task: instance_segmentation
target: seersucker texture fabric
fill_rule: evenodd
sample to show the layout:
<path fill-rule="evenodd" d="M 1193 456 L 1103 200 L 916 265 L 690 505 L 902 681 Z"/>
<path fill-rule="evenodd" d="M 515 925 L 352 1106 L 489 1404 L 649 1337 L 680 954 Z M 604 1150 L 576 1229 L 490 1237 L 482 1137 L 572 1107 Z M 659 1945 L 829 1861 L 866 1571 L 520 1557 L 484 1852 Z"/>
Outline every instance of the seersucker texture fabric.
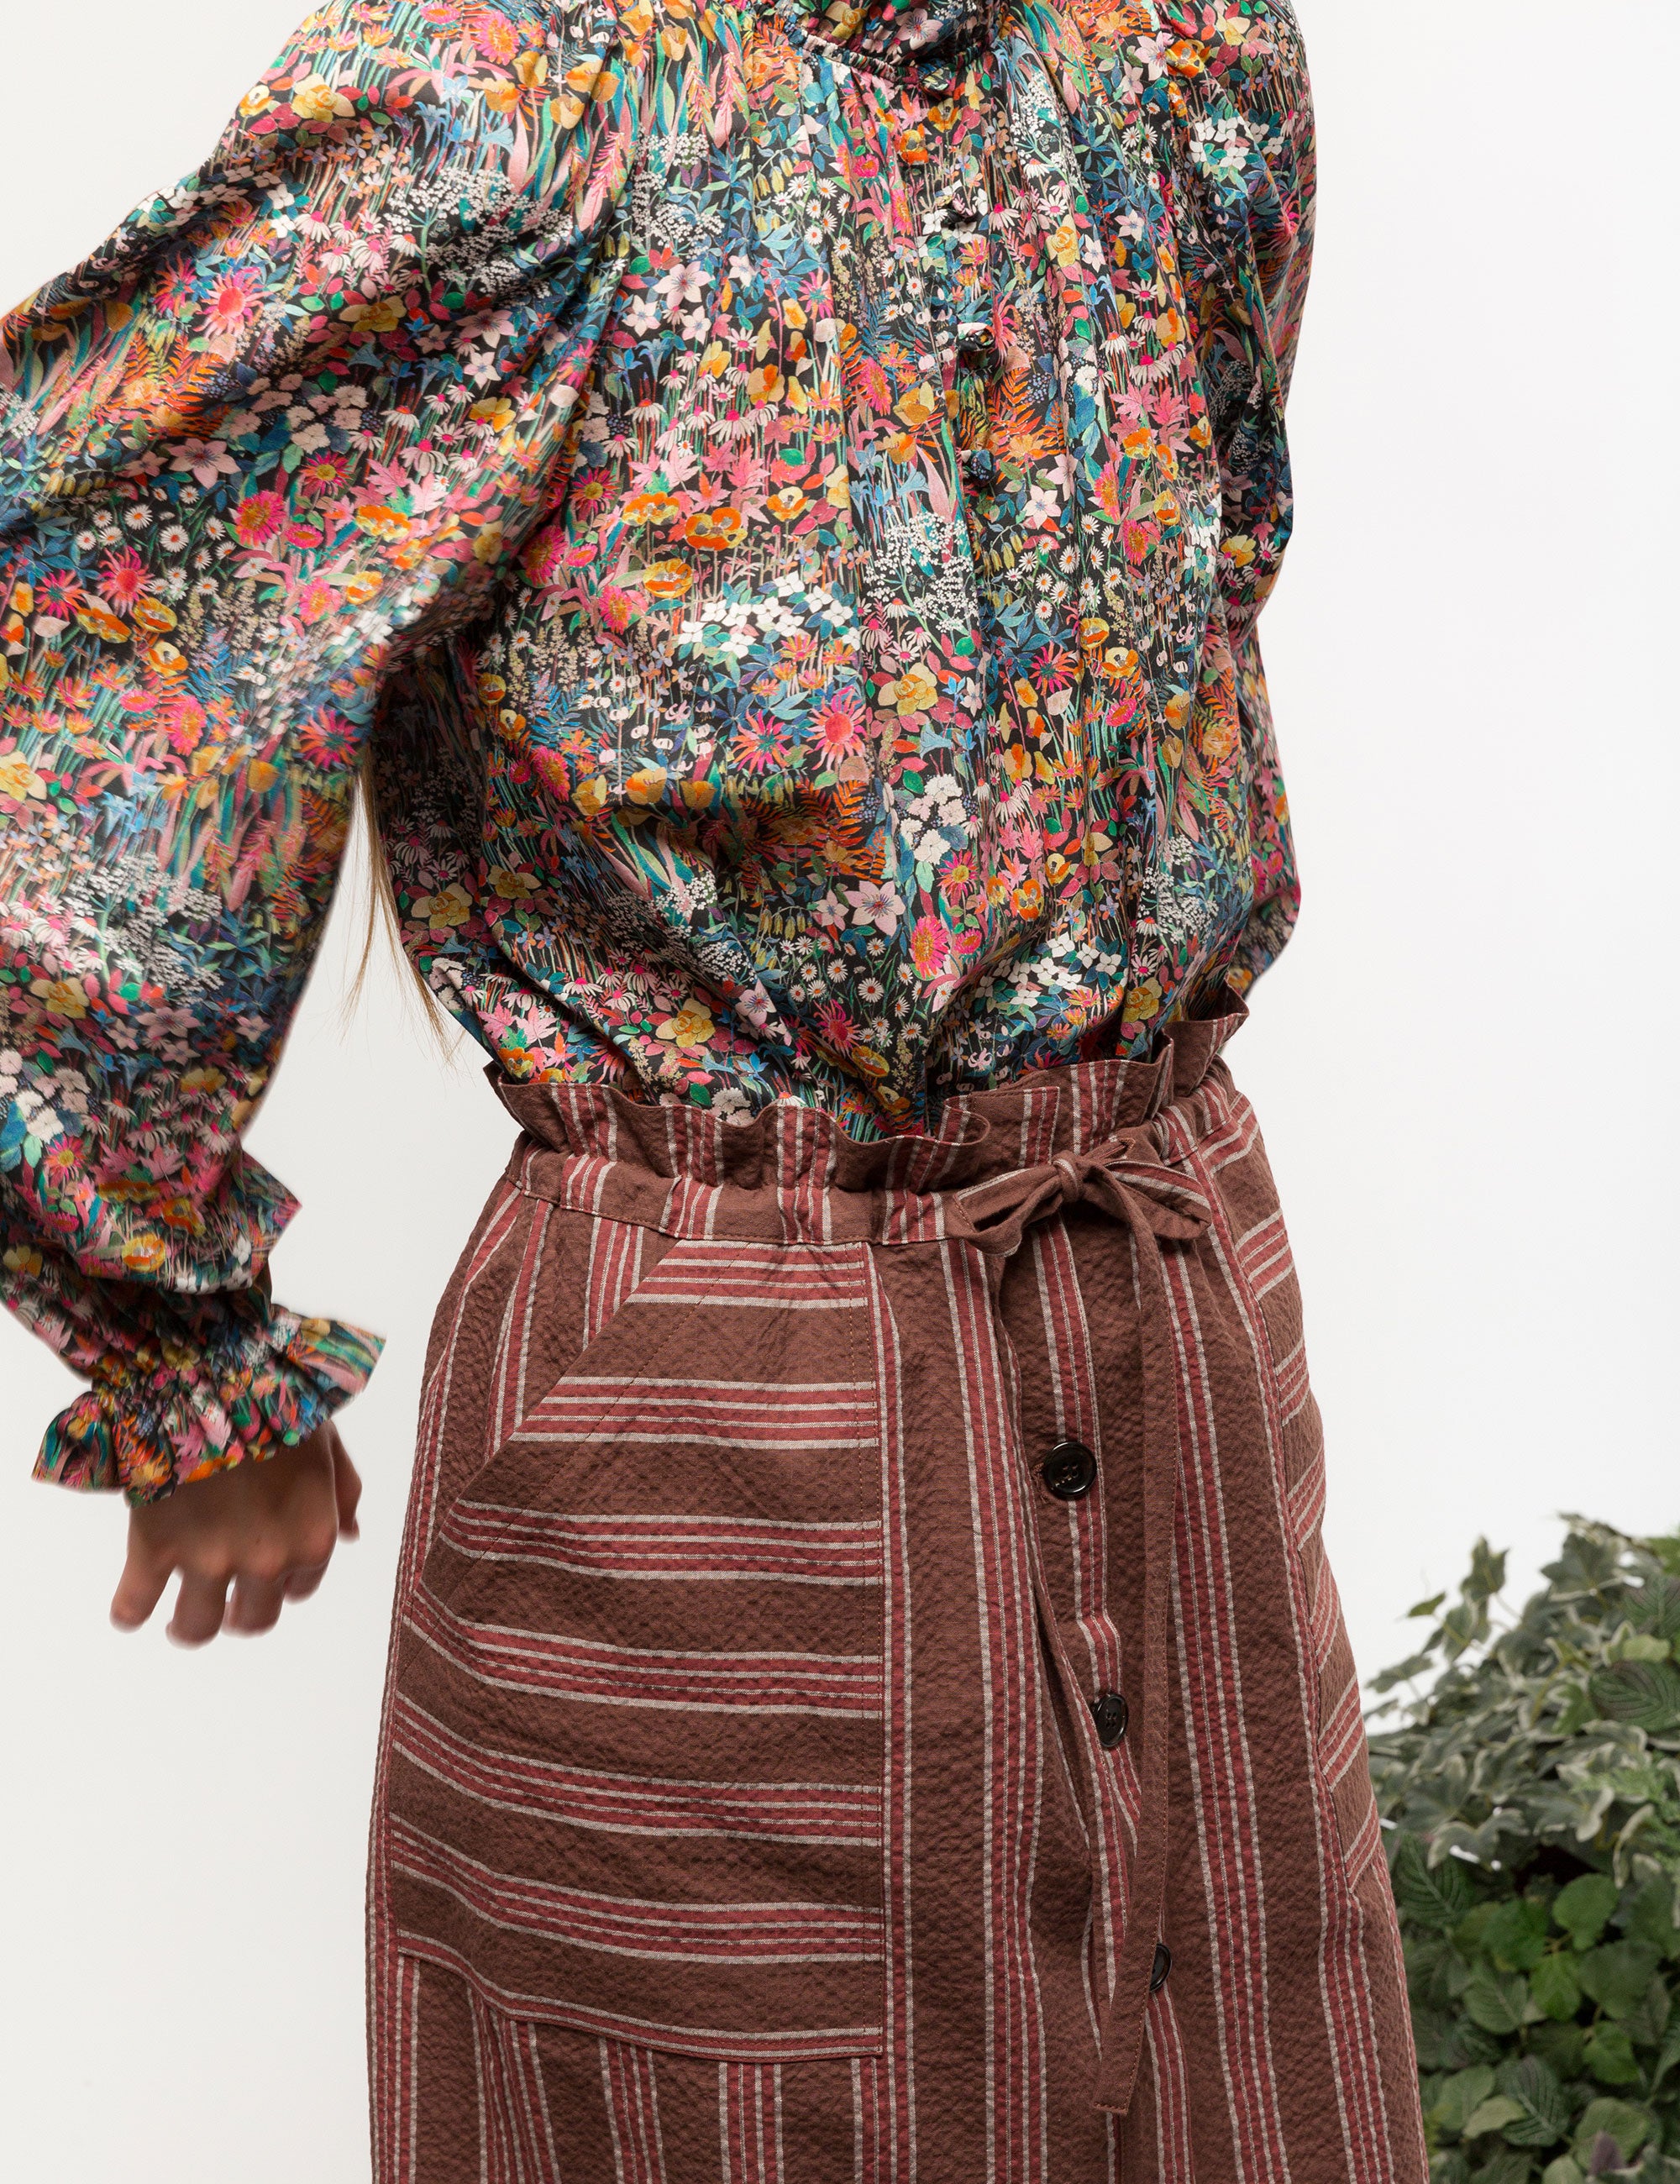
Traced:
<path fill-rule="evenodd" d="M 1427 2171 L 1398 1936 L 1366 1760 L 1357 1681 L 1320 1534 L 1324 1466 L 1289 1248 L 1254 1116 L 1219 1054 L 1239 1010 L 1176 1028 L 1156 1057 L 1078 1064 L 950 1102 L 937 1137 L 865 1143 L 794 1102 L 734 1123 L 590 1087 L 501 1085 L 523 1132 L 435 1322 L 393 1635 L 370 1864 L 370 2008 L 376 2184 L 1421 2184 Z"/>

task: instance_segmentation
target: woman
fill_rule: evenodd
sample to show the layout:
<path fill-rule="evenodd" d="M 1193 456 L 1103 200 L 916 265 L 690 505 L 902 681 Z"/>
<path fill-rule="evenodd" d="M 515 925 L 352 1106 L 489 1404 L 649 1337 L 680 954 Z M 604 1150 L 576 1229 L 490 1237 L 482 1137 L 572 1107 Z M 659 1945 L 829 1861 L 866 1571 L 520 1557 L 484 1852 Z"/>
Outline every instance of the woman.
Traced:
<path fill-rule="evenodd" d="M 240 1149 L 321 932 L 359 769 L 402 940 L 429 990 L 481 1040 L 521 1136 L 435 1322 L 382 1734 L 370 1889 L 375 2152 L 378 2179 L 789 2179 L 1421 2178 L 1416 2084 L 1351 1660 L 1318 1536 L 1323 1466 L 1287 1243 L 1254 1121 L 1220 1054 L 1293 919 L 1297 889 L 1254 628 L 1291 521 L 1282 410 L 1306 274 L 1313 171 L 1305 71 L 1287 0 L 1094 4 L 538 0 L 509 7 L 331 0 L 246 99 L 209 164 L 8 320 L 3 355 L 7 1300 L 92 1383 L 47 1432 L 42 1472 L 135 1504 L 118 1618 L 141 1622 L 179 1570 L 178 1633 L 264 1627 L 319 1577 L 359 1490 L 329 1418 L 372 1368 L 375 1339 L 275 1304 L 265 1263 L 291 1201 Z"/>

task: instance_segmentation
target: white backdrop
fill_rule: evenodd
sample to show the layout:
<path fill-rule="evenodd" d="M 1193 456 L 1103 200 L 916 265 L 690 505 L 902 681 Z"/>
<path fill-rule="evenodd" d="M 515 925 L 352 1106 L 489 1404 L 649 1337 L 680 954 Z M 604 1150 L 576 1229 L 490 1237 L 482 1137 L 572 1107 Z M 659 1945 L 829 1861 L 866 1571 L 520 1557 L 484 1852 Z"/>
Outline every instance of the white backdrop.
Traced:
<path fill-rule="evenodd" d="M 1672 573 L 1677 497 L 1672 86 L 1680 55 L 1673 0 L 1623 0 L 1609 27 L 1574 0 L 1302 1 L 1321 116 L 1322 206 L 1318 264 L 1293 410 L 1299 531 L 1265 638 L 1308 889 L 1302 927 L 1232 1056 L 1265 1122 L 1304 1277 L 1311 1362 L 1332 1446 L 1329 1540 L 1366 1674 L 1405 1646 L 1396 1619 L 1416 1596 L 1456 1580 L 1478 1531 L 1508 1546 L 1526 1583 L 1575 1507 L 1633 1529 L 1680 1523 L 1672 1378 L 1676 1194 L 1669 915 L 1675 883 Z M 363 1540 L 276 1636 L 190 1655 L 107 1628 L 123 1513 L 31 1484 L 37 1434 L 73 1384 L 15 1325 L 0 1329 L 0 2171 L 24 2184 L 364 2184 L 359 1922 L 364 1836 L 385 1630 L 427 1320 L 512 1134 L 468 1055 L 442 1062 L 385 958 L 348 1028 L 342 1010 L 364 900 L 353 873 L 254 1147 L 305 1201 L 275 1263 L 278 1294 L 388 1333 L 386 1362 L 343 1424 L 368 1483 Z M 50 8 L 0 0 L 0 304 L 71 263 L 150 189 L 191 169 L 291 27 L 302 0 L 81 0 Z"/>

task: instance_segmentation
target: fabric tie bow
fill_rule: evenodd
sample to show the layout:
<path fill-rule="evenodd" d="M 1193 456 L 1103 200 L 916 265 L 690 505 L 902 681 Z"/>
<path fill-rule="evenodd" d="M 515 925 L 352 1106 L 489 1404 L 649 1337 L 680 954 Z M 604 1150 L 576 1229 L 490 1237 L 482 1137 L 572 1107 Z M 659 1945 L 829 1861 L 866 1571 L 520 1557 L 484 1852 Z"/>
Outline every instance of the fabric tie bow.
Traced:
<path fill-rule="evenodd" d="M 960 1192 L 947 1215 L 946 1234 L 966 1240 L 1000 1263 L 1018 1250 L 1031 1226 L 1079 1202 L 1092 1205 L 1127 1228 L 1133 1240 L 1138 1285 L 1143 1379 L 1142 1440 L 1143 1577 L 1142 1690 L 1132 1712 L 1138 1730 L 1141 1809 L 1115 1978 L 1102 2024 L 1094 2102 L 1099 2109 L 1125 2114 L 1135 2087 L 1149 2002 L 1155 1987 L 1169 1844 L 1169 1730 L 1171 1590 L 1179 1476 L 1177 1338 L 1169 1284 L 1184 1279 L 1170 1273 L 1162 1245 L 1190 1245 L 1204 1234 L 1215 1218 L 1211 1200 L 1191 1176 L 1160 1162 L 1149 1132 L 1140 1128 L 1084 1154 L 1065 1155 Z M 1054 1613 L 1035 1553 L 1035 1578 L 1046 1623 L 1055 1635 Z M 1058 1639 L 1056 1652 L 1071 1681 L 1078 1685 Z"/>

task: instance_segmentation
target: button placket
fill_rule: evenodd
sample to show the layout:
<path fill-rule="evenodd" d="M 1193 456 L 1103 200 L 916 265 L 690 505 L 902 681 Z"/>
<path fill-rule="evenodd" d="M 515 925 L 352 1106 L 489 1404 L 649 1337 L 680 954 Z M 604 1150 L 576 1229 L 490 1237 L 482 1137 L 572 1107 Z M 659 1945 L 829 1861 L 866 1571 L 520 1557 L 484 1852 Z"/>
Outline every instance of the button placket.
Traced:
<path fill-rule="evenodd" d="M 947 391 L 960 475 L 967 493 L 985 497 L 995 489 L 999 471 L 991 447 L 986 392 L 1003 368 L 992 328 L 987 252 L 991 207 L 985 176 L 963 131 L 963 116 L 957 113 L 948 129 L 937 126 L 931 115 L 943 100 L 962 96 L 954 74 L 928 69 L 921 75 L 917 87 L 929 103 L 929 118 L 922 131 L 924 145 L 937 147 L 933 158 L 917 170 L 922 199 L 919 254 L 927 288 L 927 316 Z"/>

